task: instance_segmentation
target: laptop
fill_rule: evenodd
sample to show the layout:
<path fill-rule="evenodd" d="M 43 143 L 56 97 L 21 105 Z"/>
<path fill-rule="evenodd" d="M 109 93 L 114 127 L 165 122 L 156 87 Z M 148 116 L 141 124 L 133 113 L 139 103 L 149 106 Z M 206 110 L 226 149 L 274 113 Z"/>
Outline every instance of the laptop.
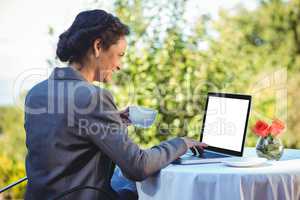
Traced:
<path fill-rule="evenodd" d="M 190 164 L 213 163 L 221 162 L 228 159 L 232 159 L 232 157 L 242 157 L 244 148 L 244 147 L 251 104 L 251 96 L 249 95 L 222 93 L 208 93 L 207 98 L 200 138 L 200 142 L 204 142 L 208 145 L 201 154 L 195 155 L 189 151 L 184 155 L 174 161 L 173 164 Z"/>

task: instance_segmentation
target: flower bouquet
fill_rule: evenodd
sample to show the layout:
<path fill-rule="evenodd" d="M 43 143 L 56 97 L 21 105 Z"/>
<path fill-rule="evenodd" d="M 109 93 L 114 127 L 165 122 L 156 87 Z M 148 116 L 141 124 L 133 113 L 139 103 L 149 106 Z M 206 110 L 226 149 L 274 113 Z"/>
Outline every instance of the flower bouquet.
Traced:
<path fill-rule="evenodd" d="M 256 145 L 256 152 L 258 156 L 259 157 L 263 157 L 269 160 L 279 160 L 283 154 L 284 148 L 281 141 L 277 136 L 281 134 L 285 128 L 285 126 L 283 122 L 278 119 L 274 119 L 270 125 L 262 120 L 258 120 L 252 130 L 255 134 L 259 136 L 259 138 Z"/>

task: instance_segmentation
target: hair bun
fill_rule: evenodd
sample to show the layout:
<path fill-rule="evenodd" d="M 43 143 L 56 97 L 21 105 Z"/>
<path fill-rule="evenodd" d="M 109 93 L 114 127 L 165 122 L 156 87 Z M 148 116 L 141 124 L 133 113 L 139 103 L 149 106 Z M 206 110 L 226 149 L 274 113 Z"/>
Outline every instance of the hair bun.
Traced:
<path fill-rule="evenodd" d="M 69 61 L 71 56 L 72 56 L 72 53 L 70 48 L 68 44 L 68 31 L 67 31 L 63 33 L 59 36 L 59 40 L 57 45 L 56 54 L 59 59 L 64 62 Z"/>

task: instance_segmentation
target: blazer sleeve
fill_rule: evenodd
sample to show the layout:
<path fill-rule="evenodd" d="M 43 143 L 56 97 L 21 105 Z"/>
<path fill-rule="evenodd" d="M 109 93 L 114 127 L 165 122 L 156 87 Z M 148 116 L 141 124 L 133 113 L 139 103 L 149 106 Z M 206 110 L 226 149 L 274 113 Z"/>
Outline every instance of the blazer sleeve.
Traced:
<path fill-rule="evenodd" d="M 120 167 L 123 173 L 130 179 L 137 181 L 141 181 L 163 168 L 182 155 L 187 151 L 187 146 L 182 138 L 176 138 L 163 142 L 160 144 L 149 149 L 143 150 L 128 137 L 127 126 L 123 124 L 112 96 L 109 91 L 102 89 L 98 92 L 93 94 L 92 98 L 95 98 L 97 103 L 94 109 L 87 115 L 81 115 L 79 120 L 85 119 L 85 132 L 82 133 L 93 143 L 116 164 Z"/>

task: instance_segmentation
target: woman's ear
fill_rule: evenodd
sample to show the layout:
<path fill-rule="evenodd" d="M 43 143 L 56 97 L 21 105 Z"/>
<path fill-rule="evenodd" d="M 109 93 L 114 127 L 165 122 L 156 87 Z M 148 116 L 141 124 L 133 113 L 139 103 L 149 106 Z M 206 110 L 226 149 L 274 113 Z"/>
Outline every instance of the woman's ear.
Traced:
<path fill-rule="evenodd" d="M 96 39 L 93 44 L 93 48 L 95 56 L 97 59 L 99 57 L 102 50 L 101 47 L 101 40 L 100 39 Z"/>

